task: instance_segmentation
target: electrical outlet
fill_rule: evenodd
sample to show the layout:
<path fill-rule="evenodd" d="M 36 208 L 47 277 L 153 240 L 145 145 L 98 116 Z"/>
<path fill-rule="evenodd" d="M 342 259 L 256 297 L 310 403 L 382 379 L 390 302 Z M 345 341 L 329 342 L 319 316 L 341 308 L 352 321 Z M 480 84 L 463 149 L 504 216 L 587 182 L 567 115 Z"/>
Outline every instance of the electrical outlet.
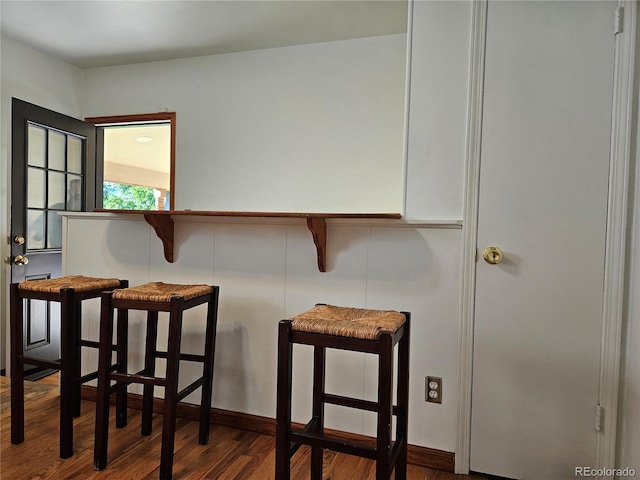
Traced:
<path fill-rule="evenodd" d="M 435 403 L 442 404 L 442 378 L 440 377 L 427 376 L 425 379 L 425 402 Z"/>

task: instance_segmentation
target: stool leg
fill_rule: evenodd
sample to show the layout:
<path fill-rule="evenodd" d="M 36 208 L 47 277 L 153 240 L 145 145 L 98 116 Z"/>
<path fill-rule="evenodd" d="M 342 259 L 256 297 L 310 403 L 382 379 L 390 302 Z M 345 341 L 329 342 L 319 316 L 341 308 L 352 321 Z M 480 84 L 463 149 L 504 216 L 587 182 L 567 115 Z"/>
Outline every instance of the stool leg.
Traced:
<path fill-rule="evenodd" d="M 81 347 L 80 343 L 82 336 L 82 301 L 74 298 L 73 301 L 73 305 L 70 309 L 73 313 L 74 318 L 72 323 L 73 325 L 73 344 L 72 342 L 74 356 L 72 361 L 73 383 L 73 417 L 75 418 L 80 416 L 81 412 L 81 385 L 79 380 L 82 375 L 81 360 Z"/>
<path fill-rule="evenodd" d="M 155 355 L 157 343 L 158 315 L 158 311 L 148 311 L 147 318 L 144 365 L 145 375 L 151 376 L 155 376 Z M 151 435 L 152 429 L 153 399 L 154 395 L 154 384 L 145 384 L 143 389 L 141 435 L 146 436 Z"/>
<path fill-rule="evenodd" d="M 324 404 L 323 399 L 325 388 L 325 370 L 326 348 L 318 346 L 314 346 L 314 362 L 312 415 L 316 423 L 315 433 L 323 435 L 324 431 Z M 323 471 L 323 448 L 314 446 L 311 450 L 311 480 L 322 480 Z"/>
<path fill-rule="evenodd" d="M 293 346 L 291 342 L 291 320 L 283 320 L 279 323 L 278 344 L 277 385 L 277 389 L 276 436 L 276 465 L 275 480 L 290 480 L 290 445 L 289 434 L 291 427 L 291 405 L 292 383 L 292 360 Z"/>
<path fill-rule="evenodd" d="M 169 323 L 166 375 L 163 422 L 162 441 L 160 467 L 160 480 L 168 480 L 172 478 L 173 455 L 175 436 L 176 413 L 177 407 L 177 394 L 179 366 L 182 320 L 182 313 L 184 301 L 182 297 L 177 298 L 175 297 L 171 299 L 171 307 Z"/>
<path fill-rule="evenodd" d="M 408 410 L 409 366 L 410 326 L 410 313 L 404 313 L 407 319 L 404 326 L 404 333 L 398 344 L 398 370 L 397 393 L 398 411 L 396 429 L 396 441 L 402 440 L 401 449 L 396 460 L 395 471 L 395 480 L 406 480 L 407 476 L 407 455 L 408 433 Z"/>
<path fill-rule="evenodd" d="M 11 376 L 11 444 L 21 444 L 24 440 L 24 369 L 21 359 L 23 352 L 23 300 L 20 295 L 19 290 L 19 285 L 16 283 L 10 285 L 10 328 L 11 350 L 10 360 Z"/>
<path fill-rule="evenodd" d="M 128 309 L 117 309 L 117 316 L 116 343 L 116 353 L 117 373 L 127 374 L 128 356 Z M 128 384 L 122 382 L 118 382 L 115 389 L 116 393 L 116 428 L 124 428 L 127 424 L 127 394 Z M 111 313 L 110 320 L 111 328 L 113 328 L 113 313 Z M 108 337 L 108 346 L 111 347 L 112 336 Z M 111 348 L 109 351 L 109 365 L 111 362 Z M 113 306 L 109 307 L 113 310 Z M 111 335 L 113 334 L 111 329 Z"/>
<path fill-rule="evenodd" d="M 380 336 L 380 346 L 378 372 L 378 408 L 377 437 L 376 480 L 388 480 L 390 477 L 390 458 L 392 415 L 392 399 L 393 393 L 392 389 L 393 355 L 393 345 L 392 336 L 388 333 L 382 333 Z"/>
<path fill-rule="evenodd" d="M 199 430 L 199 443 L 203 445 L 207 444 L 209 439 L 210 425 L 210 413 L 212 397 L 214 360 L 215 354 L 215 344 L 217 328 L 217 311 L 219 288 L 214 286 L 211 296 L 207 305 L 207 320 L 205 337 L 204 356 L 203 373 L 204 381 L 201 394 L 200 419 Z"/>
<path fill-rule="evenodd" d="M 111 346 L 113 335 L 113 309 L 111 296 L 111 292 L 104 292 L 101 297 L 101 312 L 99 342 L 98 379 L 96 405 L 95 432 L 94 457 L 94 469 L 100 470 L 105 469 L 107 462 L 108 425 L 109 415 L 109 385 L 108 372 L 110 368 L 111 358 Z"/>
<path fill-rule="evenodd" d="M 75 335 L 76 327 L 74 290 L 64 288 L 60 290 L 61 302 L 61 348 L 60 389 L 60 458 L 69 458 L 73 452 L 73 425 L 74 403 L 75 376 L 76 346 Z"/>
<path fill-rule="evenodd" d="M 119 365 L 118 372 L 126 374 L 128 365 L 128 309 L 118 309 L 117 325 L 116 340 L 117 344 L 116 349 L 116 363 Z M 122 428 L 127 425 L 128 417 L 128 399 L 127 394 L 128 384 L 122 383 L 116 387 L 116 428 Z M 128 288 L 129 284 L 128 280 L 120 280 L 120 289 Z"/>

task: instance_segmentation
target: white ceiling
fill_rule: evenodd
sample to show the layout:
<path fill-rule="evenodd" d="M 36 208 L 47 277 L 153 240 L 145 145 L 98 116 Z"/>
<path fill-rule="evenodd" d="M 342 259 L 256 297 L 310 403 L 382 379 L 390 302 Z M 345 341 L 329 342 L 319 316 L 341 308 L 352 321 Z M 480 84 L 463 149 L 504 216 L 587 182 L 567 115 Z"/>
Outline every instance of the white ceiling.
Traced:
<path fill-rule="evenodd" d="M 2 34 L 60 58 L 81 68 L 87 68 L 278 47 L 407 32 L 407 0 L 345 0 L 341 1 L 319 0 L 260 0 L 256 1 L 234 0 L 88 0 L 62 1 L 2 0 L 0 4 L 1 30 Z"/>

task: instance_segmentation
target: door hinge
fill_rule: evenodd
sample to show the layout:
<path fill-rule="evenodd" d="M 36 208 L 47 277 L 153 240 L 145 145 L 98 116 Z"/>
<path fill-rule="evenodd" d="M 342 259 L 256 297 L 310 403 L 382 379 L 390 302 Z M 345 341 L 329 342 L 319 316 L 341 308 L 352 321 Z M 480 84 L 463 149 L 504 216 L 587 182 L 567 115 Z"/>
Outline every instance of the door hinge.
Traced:
<path fill-rule="evenodd" d="M 624 12 L 624 7 L 620 6 L 618 6 L 615 11 L 614 22 L 614 35 L 616 35 L 623 32 Z"/>
<path fill-rule="evenodd" d="M 601 432 L 603 428 L 603 423 L 604 409 L 601 405 L 597 405 L 596 409 L 595 424 L 595 429 L 597 432 Z"/>

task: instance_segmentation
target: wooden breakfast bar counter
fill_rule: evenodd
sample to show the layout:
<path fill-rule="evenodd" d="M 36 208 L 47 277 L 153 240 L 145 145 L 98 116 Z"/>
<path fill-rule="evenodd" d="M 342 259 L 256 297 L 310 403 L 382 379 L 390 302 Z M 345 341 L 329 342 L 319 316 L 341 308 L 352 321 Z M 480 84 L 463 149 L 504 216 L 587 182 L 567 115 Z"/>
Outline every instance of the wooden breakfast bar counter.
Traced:
<path fill-rule="evenodd" d="M 326 256 L 327 234 L 326 219 L 383 219 L 398 220 L 403 217 L 398 213 L 307 213 L 285 212 L 256 212 L 222 211 L 177 210 L 155 211 L 125 210 L 101 210 L 97 209 L 96 212 L 120 214 L 130 214 L 143 215 L 146 222 L 153 227 L 157 235 L 163 243 L 165 260 L 170 263 L 174 263 L 174 216 L 213 217 L 295 218 L 306 219 L 307 225 L 312 234 L 317 253 L 318 269 L 322 272 L 326 272 Z"/>

